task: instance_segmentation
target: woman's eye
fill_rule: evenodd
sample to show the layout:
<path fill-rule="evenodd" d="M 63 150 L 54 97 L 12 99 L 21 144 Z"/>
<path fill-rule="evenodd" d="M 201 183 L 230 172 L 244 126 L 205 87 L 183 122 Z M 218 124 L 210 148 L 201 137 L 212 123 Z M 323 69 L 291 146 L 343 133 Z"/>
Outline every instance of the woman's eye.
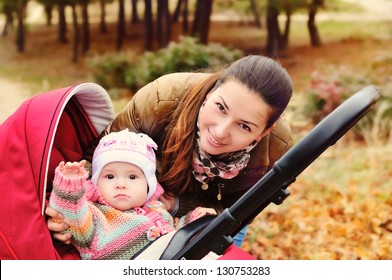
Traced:
<path fill-rule="evenodd" d="M 219 110 L 224 112 L 225 110 L 224 106 L 220 103 L 216 103 L 217 106 Z"/>
<path fill-rule="evenodd" d="M 250 127 L 248 125 L 244 124 L 242 124 L 238 125 L 242 128 L 241 129 L 248 131 L 251 131 Z"/>

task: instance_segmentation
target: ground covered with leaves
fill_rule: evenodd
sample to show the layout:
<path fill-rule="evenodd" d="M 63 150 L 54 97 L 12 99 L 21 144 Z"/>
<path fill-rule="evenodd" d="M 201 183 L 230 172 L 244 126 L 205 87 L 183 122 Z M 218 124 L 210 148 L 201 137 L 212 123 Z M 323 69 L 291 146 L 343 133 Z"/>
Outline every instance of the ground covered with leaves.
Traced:
<path fill-rule="evenodd" d="M 391 194 L 392 160 L 385 157 L 386 150 L 391 151 L 392 147 L 368 147 L 345 141 L 332 148 L 305 171 L 290 188 L 291 194 L 281 206 L 271 205 L 257 217 L 250 227 L 247 240 L 243 246 L 247 251 L 261 259 L 392 259 L 392 198 Z"/>

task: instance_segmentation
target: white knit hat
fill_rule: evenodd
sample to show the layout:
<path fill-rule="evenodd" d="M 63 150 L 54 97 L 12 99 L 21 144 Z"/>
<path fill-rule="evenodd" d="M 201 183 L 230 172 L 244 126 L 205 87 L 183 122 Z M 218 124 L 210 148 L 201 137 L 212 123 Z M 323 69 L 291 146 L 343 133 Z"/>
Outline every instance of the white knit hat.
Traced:
<path fill-rule="evenodd" d="M 97 184 L 98 178 L 104 166 L 112 162 L 124 162 L 133 164 L 139 167 L 144 172 L 149 188 L 147 198 L 147 200 L 155 193 L 157 184 L 156 171 L 156 159 L 154 149 L 157 150 L 157 145 L 148 135 L 141 133 L 137 133 L 131 132 L 127 129 L 117 132 L 113 132 L 103 137 L 100 141 L 94 152 L 92 163 L 92 175 L 91 180 L 96 186 Z"/>

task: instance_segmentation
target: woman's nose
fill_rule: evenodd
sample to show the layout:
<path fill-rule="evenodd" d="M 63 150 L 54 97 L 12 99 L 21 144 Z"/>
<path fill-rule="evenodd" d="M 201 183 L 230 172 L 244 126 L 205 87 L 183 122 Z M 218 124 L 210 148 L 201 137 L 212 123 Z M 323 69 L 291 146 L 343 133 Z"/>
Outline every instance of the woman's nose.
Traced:
<path fill-rule="evenodd" d="M 217 139 L 215 140 L 222 140 L 226 138 L 227 138 L 230 133 L 230 123 L 227 121 L 223 121 L 219 123 L 218 123 L 215 128 L 215 136 Z"/>

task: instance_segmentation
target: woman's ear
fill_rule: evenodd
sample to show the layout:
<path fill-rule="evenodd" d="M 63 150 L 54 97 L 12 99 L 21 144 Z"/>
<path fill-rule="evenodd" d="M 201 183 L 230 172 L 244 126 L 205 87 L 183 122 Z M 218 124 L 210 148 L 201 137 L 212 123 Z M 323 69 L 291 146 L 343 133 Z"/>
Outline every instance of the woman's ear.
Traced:
<path fill-rule="evenodd" d="M 259 141 L 265 136 L 269 133 L 275 128 L 275 124 L 272 125 L 272 126 L 267 129 L 266 129 L 255 139 L 258 141 Z"/>

